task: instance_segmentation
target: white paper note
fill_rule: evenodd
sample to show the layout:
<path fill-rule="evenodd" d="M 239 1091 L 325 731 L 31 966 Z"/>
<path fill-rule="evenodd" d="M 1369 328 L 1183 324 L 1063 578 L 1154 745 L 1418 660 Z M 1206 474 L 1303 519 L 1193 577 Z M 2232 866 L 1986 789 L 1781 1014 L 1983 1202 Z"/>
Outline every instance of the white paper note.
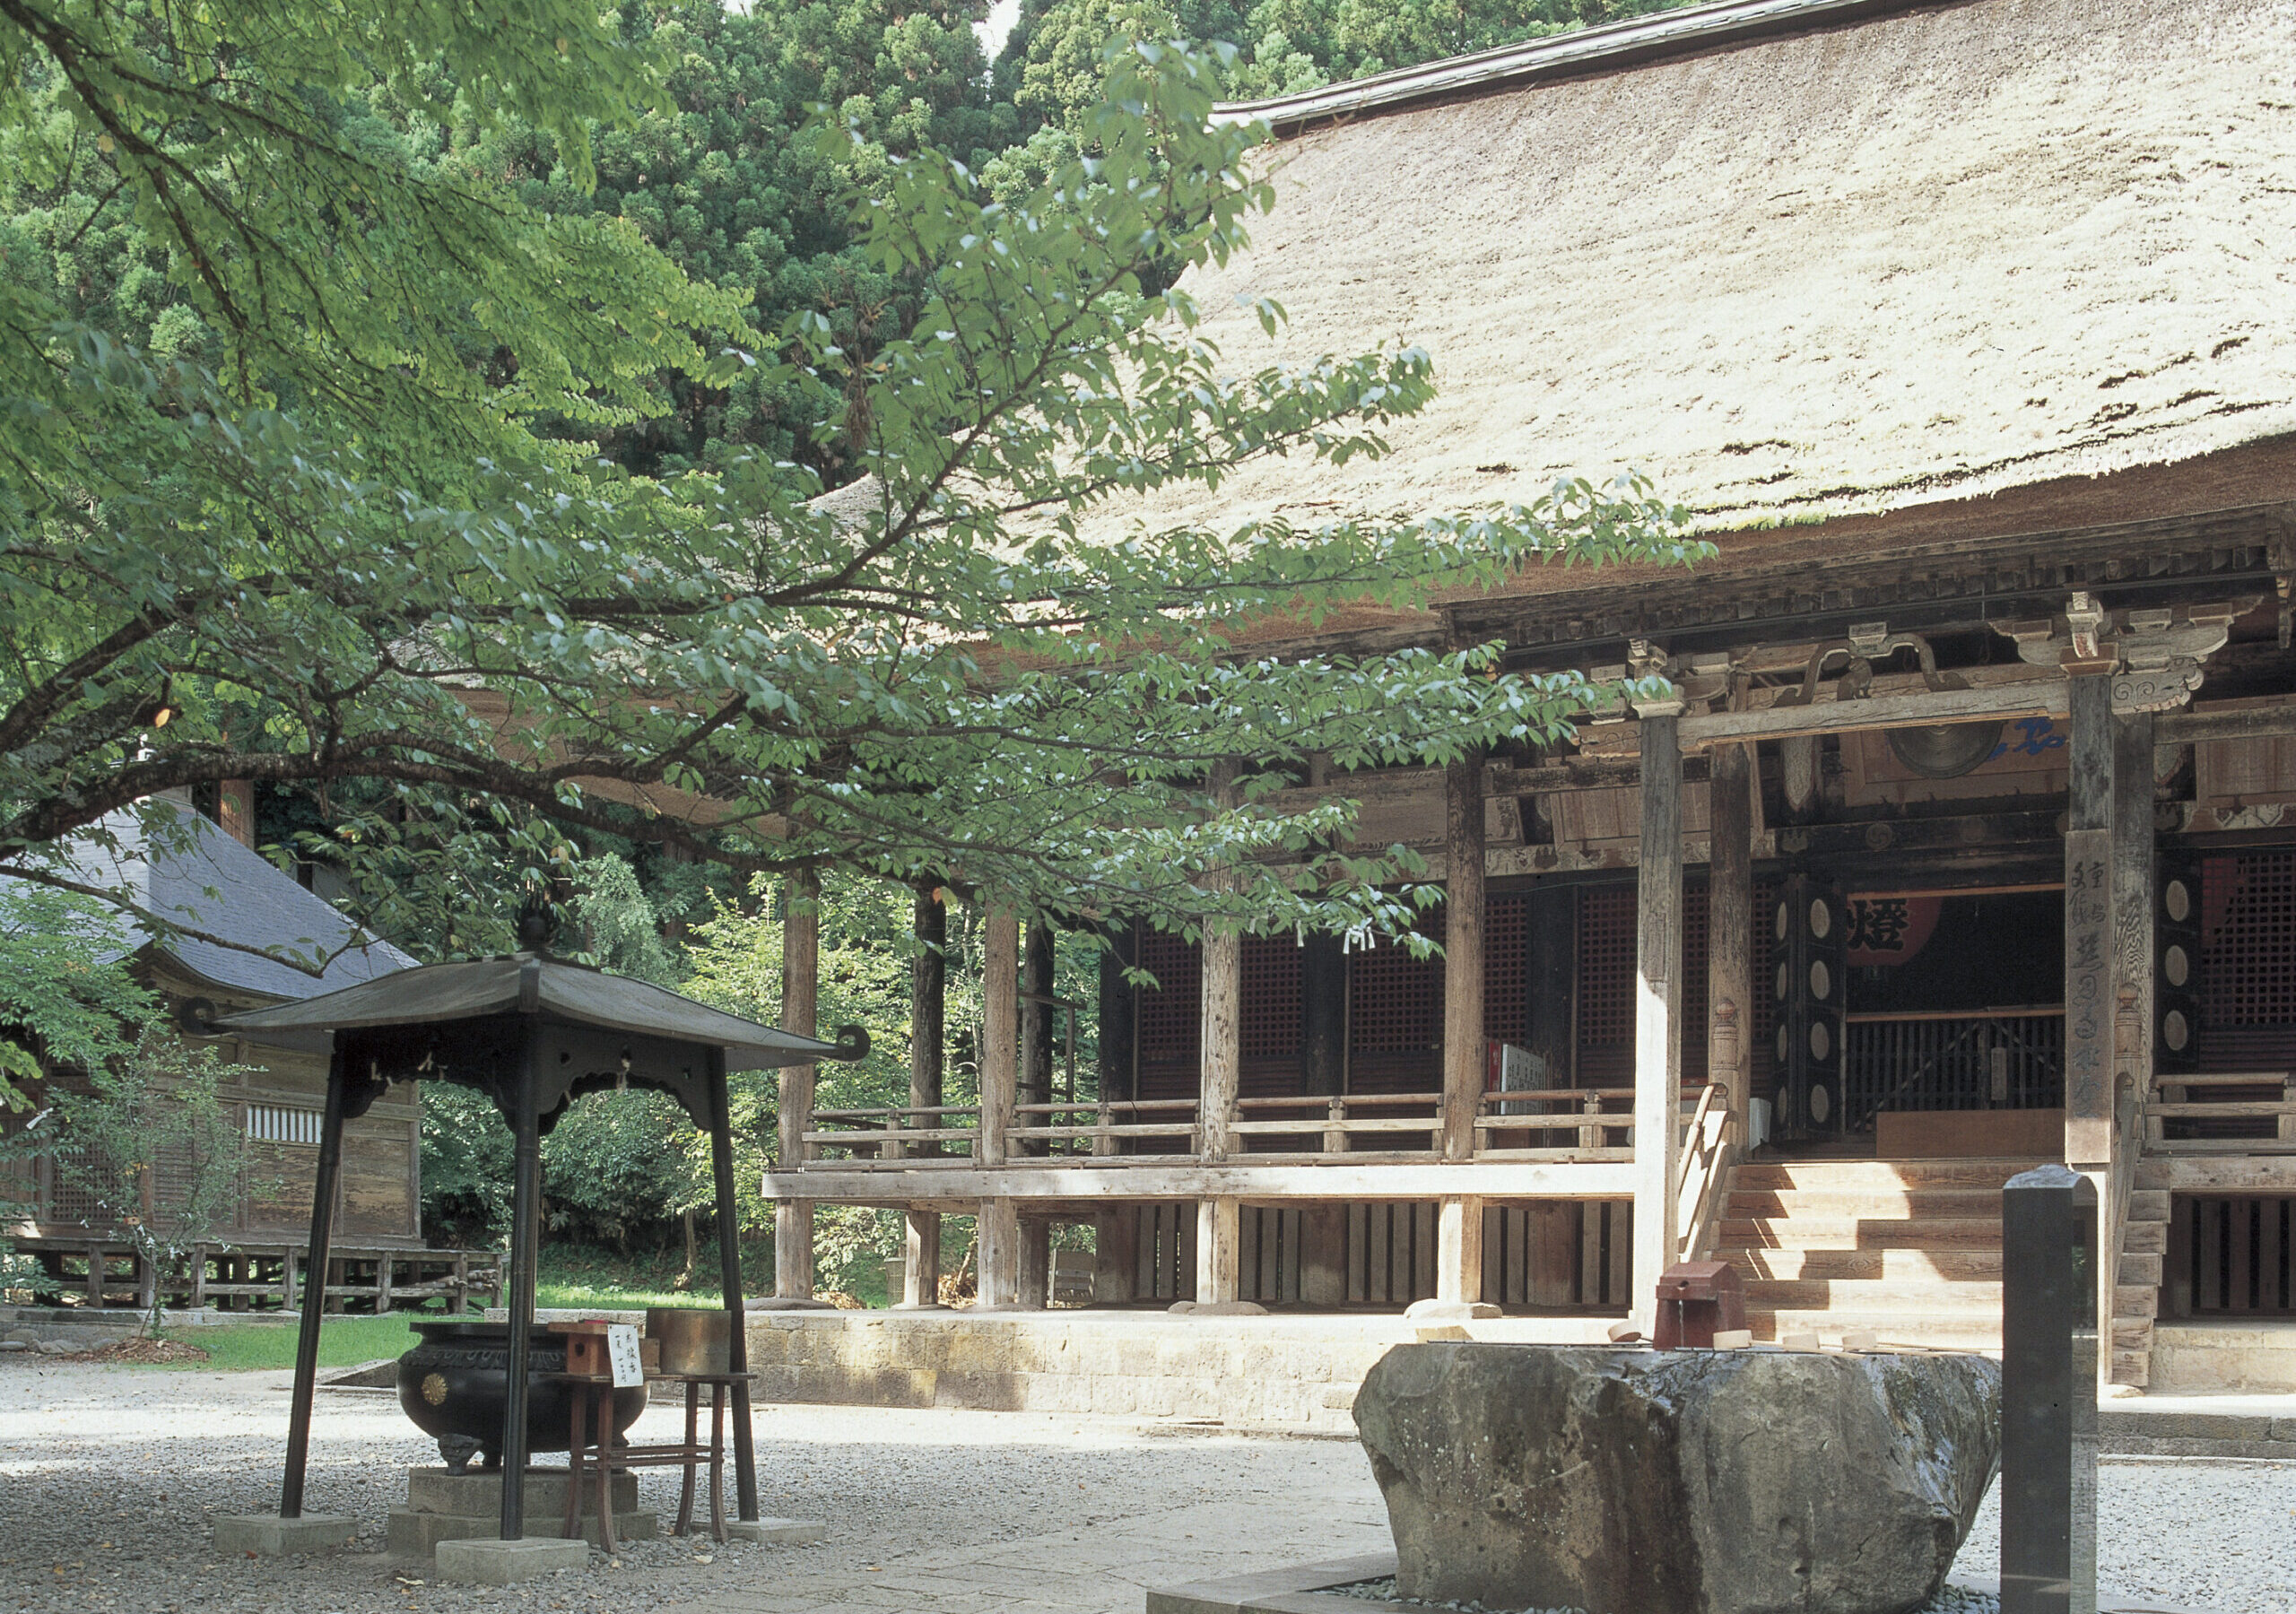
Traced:
<path fill-rule="evenodd" d="M 605 1334 L 613 1384 L 617 1388 L 642 1385 L 644 1380 L 640 1355 L 639 1331 L 634 1324 L 610 1324 Z"/>

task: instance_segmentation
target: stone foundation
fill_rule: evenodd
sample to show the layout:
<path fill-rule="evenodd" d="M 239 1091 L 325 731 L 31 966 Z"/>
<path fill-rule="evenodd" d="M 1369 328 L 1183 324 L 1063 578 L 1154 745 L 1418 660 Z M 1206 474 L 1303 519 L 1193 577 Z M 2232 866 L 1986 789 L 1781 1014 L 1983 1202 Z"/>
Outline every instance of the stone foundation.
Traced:
<path fill-rule="evenodd" d="M 1126 1310 L 1010 1313 L 835 1311 L 751 1313 L 746 1334 L 759 1401 L 1106 1414 L 1352 1437 L 1351 1406 L 1365 1375 L 1388 1348 L 1417 1338 L 1413 1325 L 1400 1315 L 1215 1316 Z M 1477 1319 L 1464 1325 L 1474 1339 L 1550 1343 L 1601 1343 L 1613 1318 L 1575 1317 Z"/>

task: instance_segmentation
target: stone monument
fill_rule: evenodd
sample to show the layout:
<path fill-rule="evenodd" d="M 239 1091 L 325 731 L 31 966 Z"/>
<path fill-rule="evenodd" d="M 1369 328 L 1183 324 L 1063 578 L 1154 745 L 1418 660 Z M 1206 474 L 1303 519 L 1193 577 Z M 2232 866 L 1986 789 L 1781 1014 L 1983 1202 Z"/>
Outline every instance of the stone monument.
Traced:
<path fill-rule="evenodd" d="M 2091 1181 L 2059 1164 L 2015 1176 L 2005 1187 L 2003 1217 L 2002 1614 L 2096 1614 L 2097 1329 L 2097 1193 Z"/>

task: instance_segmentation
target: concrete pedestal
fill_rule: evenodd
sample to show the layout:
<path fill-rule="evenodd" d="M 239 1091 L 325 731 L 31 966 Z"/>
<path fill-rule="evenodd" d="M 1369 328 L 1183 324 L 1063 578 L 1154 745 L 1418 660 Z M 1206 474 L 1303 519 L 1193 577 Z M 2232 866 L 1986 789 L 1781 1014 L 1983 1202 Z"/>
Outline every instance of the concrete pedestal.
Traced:
<path fill-rule="evenodd" d="M 220 1554 L 276 1557 L 339 1550 L 349 1545 L 358 1532 L 358 1520 L 352 1515 L 308 1513 L 292 1520 L 273 1514 L 217 1517 L 213 1529 L 214 1549 Z"/>
<path fill-rule="evenodd" d="M 814 1522 L 779 1518 L 761 1518 L 754 1521 L 728 1520 L 725 1526 L 728 1540 L 777 1545 L 807 1544 L 825 1539 L 826 1526 Z M 701 1539 L 708 1526 L 697 1521 L 695 1531 L 697 1539 Z"/>
<path fill-rule="evenodd" d="M 580 1540 L 530 1536 L 513 1540 L 493 1539 L 444 1541 L 437 1550 L 436 1571 L 441 1579 L 492 1586 L 504 1586 L 561 1571 L 580 1572 L 587 1568 L 589 1547 Z"/>
<path fill-rule="evenodd" d="M 499 1539 L 501 1475 L 477 1471 L 454 1475 L 439 1466 L 409 1469 L 407 1506 L 392 1509 L 387 1519 L 387 1550 L 407 1556 L 431 1556 L 449 1542 Z M 564 1514 L 568 1478 L 565 1469 L 527 1469 L 523 1481 L 524 1523 L 528 1531 L 555 1532 Z M 660 1533 L 657 1514 L 639 1508 L 636 1476 L 626 1472 L 614 1475 L 611 1497 L 618 1540 L 655 1540 Z M 600 1546 L 594 1502 L 581 1514 L 582 1544 Z"/>

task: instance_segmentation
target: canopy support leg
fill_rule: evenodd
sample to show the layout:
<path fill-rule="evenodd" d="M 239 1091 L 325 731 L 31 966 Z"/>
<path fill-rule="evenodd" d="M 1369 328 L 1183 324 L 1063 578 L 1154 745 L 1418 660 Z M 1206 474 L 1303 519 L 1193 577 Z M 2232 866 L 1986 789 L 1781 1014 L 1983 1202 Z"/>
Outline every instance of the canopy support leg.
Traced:
<path fill-rule="evenodd" d="M 730 1315 L 729 1371 L 735 1375 L 732 1397 L 737 1517 L 744 1522 L 760 1518 L 745 1335 L 746 1316 L 740 1264 L 739 1224 L 730 1131 L 730 1105 L 723 1048 L 712 1048 L 709 1056 L 709 1097 L 712 1167 L 720 1253 L 724 1306 Z"/>
<path fill-rule="evenodd" d="M 502 1483 L 499 1533 L 505 1541 L 523 1537 L 523 1480 L 527 1462 L 530 1351 L 534 1318 L 538 1245 L 539 1136 L 535 1073 L 538 1030 L 529 1022 L 519 1057 L 516 1101 L 513 1228 L 508 1280 L 508 1383 L 501 1450 Z M 604 1455 L 611 1458 L 611 1430 L 600 1441 Z"/>
<path fill-rule="evenodd" d="M 288 1441 L 280 1513 L 284 1520 L 301 1517 L 320 1333 L 325 1310 L 333 1210 L 337 1191 L 344 1118 L 346 1072 L 339 1046 L 331 1058 L 317 1161 L 297 1345 Z"/>

